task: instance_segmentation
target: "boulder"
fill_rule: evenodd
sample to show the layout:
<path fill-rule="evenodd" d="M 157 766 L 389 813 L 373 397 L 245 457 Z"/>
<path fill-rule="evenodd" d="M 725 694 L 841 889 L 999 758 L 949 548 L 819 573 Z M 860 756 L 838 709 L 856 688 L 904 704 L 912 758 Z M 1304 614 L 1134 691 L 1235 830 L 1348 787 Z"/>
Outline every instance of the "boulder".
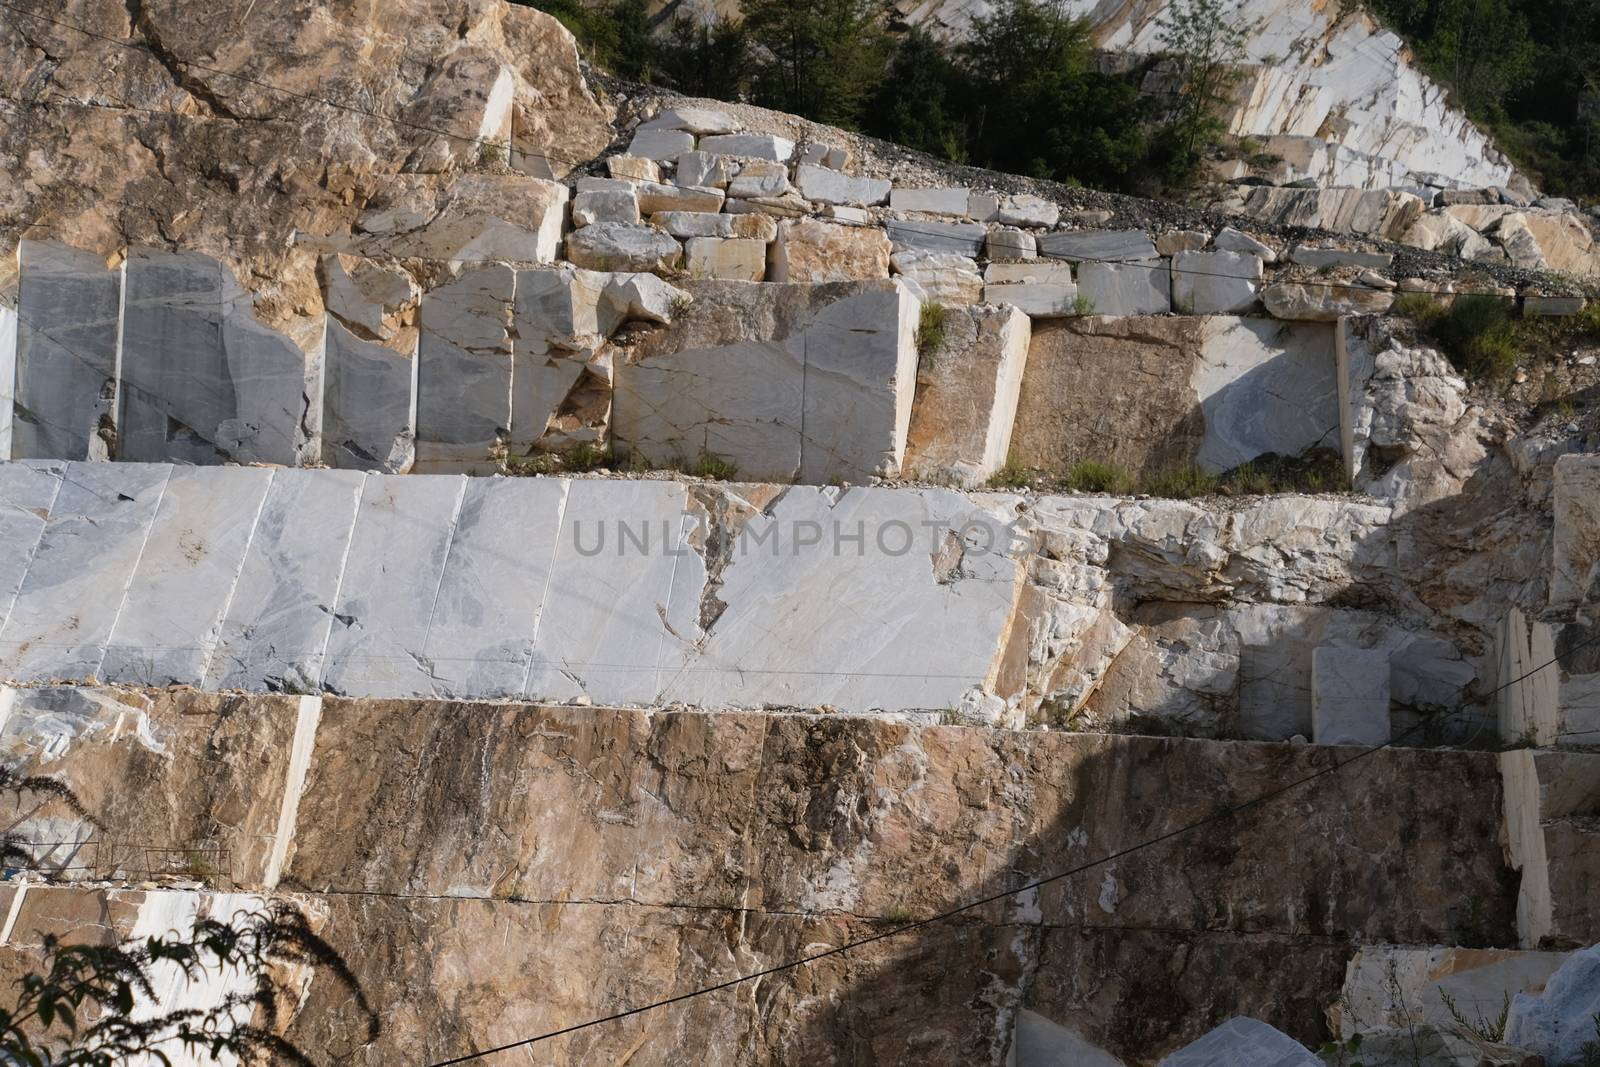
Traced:
<path fill-rule="evenodd" d="M 1085 314 L 1114 316 L 1163 314 L 1171 311 L 1171 272 L 1165 261 L 1157 260 L 1154 265 L 1139 263 L 1110 263 L 1087 259 L 1078 268 L 1078 292 L 1086 301 Z"/>
<path fill-rule="evenodd" d="M 1213 240 L 1211 234 L 1204 231 L 1194 231 L 1180 230 L 1165 232 L 1156 239 L 1156 249 L 1160 255 L 1170 257 L 1185 251 L 1201 251 Z"/>
<path fill-rule="evenodd" d="M 713 109 L 685 106 L 664 108 L 638 128 L 643 131 L 686 131 L 697 136 L 730 134 L 740 130 L 739 122 L 724 112 Z"/>
<path fill-rule="evenodd" d="M 1275 263 L 1278 257 L 1275 251 L 1263 242 L 1233 227 L 1226 227 L 1217 234 L 1213 242 L 1215 247 L 1220 250 L 1256 255 L 1265 263 Z"/>
<path fill-rule="evenodd" d="M 725 189 L 738 171 L 737 163 L 727 157 L 706 152 L 697 151 L 683 153 L 677 157 L 677 166 L 673 183 L 681 186 Z"/>
<path fill-rule="evenodd" d="M 1039 239 L 1039 246 L 1042 254 L 1074 261 L 1117 263 L 1146 261 L 1157 258 L 1157 251 L 1147 234 L 1141 230 L 1109 231 L 1090 230 L 1046 234 Z"/>
<path fill-rule="evenodd" d="M 691 277 L 751 281 L 762 281 L 765 275 L 767 260 L 767 245 L 764 241 L 748 239 L 727 239 L 715 237 L 692 237 L 685 242 L 686 268 Z"/>
<path fill-rule="evenodd" d="M 601 271 L 663 271 L 677 268 L 684 250 L 677 240 L 667 234 L 648 226 L 610 223 L 597 223 L 574 231 L 567 239 L 567 259 L 578 266 Z"/>
<path fill-rule="evenodd" d="M 907 439 L 905 469 L 912 478 L 968 487 L 980 486 L 1006 463 L 1031 332 L 1029 318 L 1014 307 L 966 307 L 946 310 L 944 340 L 937 351 L 924 353 L 919 363 L 917 396 Z"/>
<path fill-rule="evenodd" d="M 804 163 L 796 167 L 795 184 L 802 196 L 809 200 L 826 204 L 868 206 L 883 203 L 890 194 L 892 183 L 885 179 L 860 178 L 849 176 L 835 169 Z"/>
<path fill-rule="evenodd" d="M 793 191 L 777 196 L 766 196 L 747 198 L 731 198 L 724 204 L 724 210 L 731 213 L 760 214 L 783 218 L 796 218 L 808 216 L 810 212 L 810 203 Z"/>
<path fill-rule="evenodd" d="M 805 145 L 797 158 L 798 164 L 816 166 L 841 171 L 850 164 L 852 157 L 849 149 L 820 142 L 810 142 Z"/>
<path fill-rule="evenodd" d="M 1279 282 L 1268 285 L 1263 294 L 1263 301 L 1268 311 L 1273 317 L 1286 320 L 1333 322 L 1344 316 L 1382 314 L 1394 303 L 1394 293 L 1387 291 L 1357 287 L 1347 283 L 1306 282 Z"/>
<path fill-rule="evenodd" d="M 795 143 L 777 135 L 749 133 L 735 133 L 702 137 L 698 147 L 700 151 L 725 155 L 766 160 L 776 162 L 786 162 L 794 153 Z"/>
<path fill-rule="evenodd" d="M 982 298 L 983 280 L 974 261 L 967 257 L 952 253 L 917 251 L 894 252 L 891 263 L 896 272 L 915 282 L 930 296 L 941 303 L 970 304 L 978 302 Z"/>
<path fill-rule="evenodd" d="M 1236 1017 L 1214 1029 L 1201 1038 L 1160 1061 L 1159 1067 L 1325 1067 L 1322 1060 L 1292 1038 L 1267 1024 L 1247 1017 Z"/>
<path fill-rule="evenodd" d="M 891 245 L 887 234 L 880 229 L 859 227 L 810 219 L 781 222 L 771 256 L 771 281 L 816 284 L 888 277 L 890 270 Z"/>
<path fill-rule="evenodd" d="M 788 168 L 783 164 L 762 160 L 755 160 L 744 165 L 734 179 L 727 186 L 727 196 L 748 199 L 767 197 L 780 197 L 791 191 L 792 187 L 789 181 Z"/>
<path fill-rule="evenodd" d="M 1547 1067 L 1583 1067 L 1600 1053 L 1600 988 L 1600 944 L 1573 954 L 1550 978 L 1542 995 L 1520 993 L 1513 998 L 1505 1032 L 1505 1042 L 1542 1055 Z"/>
<path fill-rule="evenodd" d="M 1010 261 L 1033 260 L 1037 255 L 1037 244 L 1035 236 L 1028 231 L 1015 227 L 1003 226 L 990 231 L 985 242 L 985 254 L 991 261 Z"/>
<path fill-rule="evenodd" d="M 661 170 L 657 161 L 632 156 L 623 155 L 609 157 L 606 161 L 608 174 L 615 179 L 638 181 L 659 182 L 661 178 Z"/>
<path fill-rule="evenodd" d="M 724 191 L 716 188 L 647 183 L 638 183 L 637 192 L 641 213 L 646 215 L 668 211 L 714 212 L 722 210 L 726 197 Z"/>
<path fill-rule="evenodd" d="M 639 201 L 633 189 L 625 191 L 589 191 L 577 193 L 572 202 L 572 222 L 576 229 L 595 223 L 639 224 L 640 220 Z"/>
<path fill-rule="evenodd" d="M 1173 308 L 1184 314 L 1231 314 L 1250 310 L 1257 304 L 1259 287 L 1264 275 L 1262 259 L 1253 254 L 1228 251 L 1196 252 L 1183 251 L 1174 256 L 1171 263 Z"/>
<path fill-rule="evenodd" d="M 355 249 L 370 256 L 389 255 L 401 258 L 460 259 L 547 263 L 556 259 L 570 191 L 564 184 L 517 174 L 467 174 L 457 179 L 442 207 L 428 175 L 400 175 L 384 185 L 357 222 Z"/>
<path fill-rule="evenodd" d="M 627 156 L 654 161 L 663 161 L 675 159 L 682 153 L 695 150 L 696 142 L 693 134 L 679 130 L 641 128 L 633 137 L 626 151 Z"/>
<path fill-rule="evenodd" d="M 993 220 L 998 213 L 1000 205 L 1000 197 L 997 193 L 973 191 L 968 197 L 967 216 L 974 221 L 985 222 Z"/>
<path fill-rule="evenodd" d="M 1014 194 L 1001 198 L 993 220 L 1005 225 L 1047 228 L 1056 225 L 1060 218 L 1060 207 L 1055 202 L 1029 194 Z"/>
<path fill-rule="evenodd" d="M 706 237 L 745 238 L 771 242 L 777 235 L 777 222 L 767 215 L 669 211 L 656 213 L 650 216 L 650 223 L 677 238 Z"/>
<path fill-rule="evenodd" d="M 930 188 L 916 188 L 896 187 L 890 192 L 889 205 L 893 211 L 907 211 L 961 217 L 967 216 L 971 191 L 964 187 Z"/>
<path fill-rule="evenodd" d="M 986 227 L 981 224 L 966 222 L 956 223 L 921 220 L 891 220 L 884 222 L 889 238 L 896 249 L 948 252 L 974 257 L 980 254 L 987 232 Z"/>

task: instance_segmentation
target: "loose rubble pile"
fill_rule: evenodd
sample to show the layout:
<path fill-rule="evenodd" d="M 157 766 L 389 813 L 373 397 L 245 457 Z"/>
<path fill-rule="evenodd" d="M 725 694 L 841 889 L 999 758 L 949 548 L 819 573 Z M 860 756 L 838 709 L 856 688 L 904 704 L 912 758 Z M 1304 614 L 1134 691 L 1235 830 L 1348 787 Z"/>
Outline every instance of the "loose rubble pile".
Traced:
<path fill-rule="evenodd" d="M 180 0 L 73 0 L 63 16 L 103 30 L 0 25 L 0 235 L 0 745 L 8 771 L 56 775 L 96 818 L 46 796 L 15 828 L 38 848 L 36 871 L 0 883 L 0 968 L 20 975 L 52 930 L 142 935 L 269 899 L 292 900 L 344 954 L 385 1024 L 366 1044 L 314 968 L 294 972 L 282 1033 L 340 1064 L 447 1058 L 731 979 L 1084 864 L 1086 869 L 931 927 L 550 1043 L 548 1061 L 658 1063 L 1314 1064 L 1323 1041 L 1361 1039 L 1367 1065 L 1580 1063 L 1594 1010 L 1600 847 L 1600 464 L 1577 407 L 1600 380 L 1593 353 L 1559 356 L 1563 394 L 1528 407 L 1469 382 L 1391 308 L 1403 293 L 1495 295 L 1529 316 L 1579 316 L 1598 267 L 1588 222 L 1569 205 L 1540 199 L 1439 100 L 1406 101 L 1407 64 L 1338 131 L 1302 131 L 1280 115 L 1293 76 L 1317 85 L 1313 110 L 1342 108 L 1353 59 L 1262 66 L 1249 111 L 1300 149 L 1280 179 L 1324 172 L 1350 188 L 1243 187 L 1217 211 L 1105 210 L 1042 182 L 938 169 L 857 137 L 737 104 L 590 93 L 571 37 L 548 15 L 487 0 L 404 0 L 383 12 L 290 0 L 243 20 Z M 1210 477 L 1316 459 L 1338 471 L 1314 494 L 1266 486 L 1180 500 L 1138 492 L 1172 471 Z M 1371 39 L 1371 26 L 1350 14 L 1312 39 Z M 959 33 L 952 7 L 906 12 Z M 1204 818 L 1209 829 L 1123 852 Z M 1147 32 L 1107 14 L 1107 39 Z M 1249 802 L 1304 777 L 1293 797 Z"/>

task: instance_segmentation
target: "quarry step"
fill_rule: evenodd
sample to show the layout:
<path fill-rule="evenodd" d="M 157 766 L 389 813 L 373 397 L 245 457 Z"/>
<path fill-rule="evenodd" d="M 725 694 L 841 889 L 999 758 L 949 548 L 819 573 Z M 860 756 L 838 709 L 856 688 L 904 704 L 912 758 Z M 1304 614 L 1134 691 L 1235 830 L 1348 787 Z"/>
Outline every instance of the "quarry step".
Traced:
<path fill-rule="evenodd" d="M 450 1056 L 485 1035 L 530 974 L 630 967 L 628 1005 L 695 988 L 1015 886 L 1134 845 L 1328 766 L 1331 753 L 1311 746 L 953 728 L 837 715 L 782 715 L 56 687 L 12 692 L 0 744 L 16 773 L 51 773 L 102 818 L 98 830 L 52 799 L 15 828 L 30 840 L 62 842 L 44 860 L 83 888 L 0 886 L 0 907 L 21 893 L 8 944 L 24 946 L 68 919 L 125 933 L 162 917 L 162 929 L 224 902 L 211 893 L 283 893 L 306 908 L 361 979 L 386 1025 L 370 1054 L 385 1062 Z M 822 966 L 768 978 L 769 987 L 842 993 L 820 1016 L 799 997 L 715 997 L 596 1033 L 591 1056 L 645 1041 L 666 1059 L 699 1057 L 710 1035 L 747 1033 L 760 1012 L 787 1053 L 865 1023 L 880 1058 L 931 1027 L 960 1051 L 986 1048 L 1024 1006 L 1120 1057 L 1175 1050 L 1252 1003 L 1301 1041 L 1321 1033 L 1321 1011 L 1338 997 L 1346 962 L 1360 942 L 1513 937 L 1510 883 L 1499 850 L 1462 850 L 1459 841 L 1492 838 L 1499 813 L 1495 755 L 1391 748 L 1285 802 L 1260 807 L 1204 834 L 1187 834 L 928 929 L 851 953 L 848 970 Z M 559 997 L 532 997 L 507 1027 L 529 1034 L 616 1008 L 610 992 L 585 981 Z M 293 1004 L 291 1034 L 309 1047 L 337 1048 L 343 994 L 330 985 Z M 481 999 L 447 1008 L 456 969 L 410 959 L 413 950 L 434 961 L 472 960 Z M 199 891 L 104 887 L 105 879 L 200 887 Z M 1216 995 L 1242 972 L 1262 994 Z M 1168 1005 L 1159 1028 L 1147 1024 L 1151 1004 Z"/>

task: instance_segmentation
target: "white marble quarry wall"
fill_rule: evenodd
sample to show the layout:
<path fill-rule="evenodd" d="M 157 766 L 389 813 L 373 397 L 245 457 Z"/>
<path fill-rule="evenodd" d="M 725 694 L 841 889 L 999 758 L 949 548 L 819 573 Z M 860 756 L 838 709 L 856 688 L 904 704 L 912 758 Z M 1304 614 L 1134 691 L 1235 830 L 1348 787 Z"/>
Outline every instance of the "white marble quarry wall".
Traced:
<path fill-rule="evenodd" d="M 1506 184 L 1515 170 L 1484 133 L 1448 101 L 1445 90 L 1417 69 L 1403 41 L 1354 5 L 1322 4 L 1283 0 L 1241 0 L 1237 14 L 1238 23 L 1252 27 L 1246 47 L 1249 76 L 1229 121 L 1232 133 L 1259 137 L 1294 136 L 1328 142 L 1342 158 L 1368 157 L 1373 186 L 1390 185 L 1397 169 L 1411 176 L 1436 176 L 1439 184 L 1477 187 Z M 1099 48 L 1152 55 L 1162 51 L 1160 20 L 1164 4 L 1109 4 L 1101 0 L 1064 0 L 1066 13 L 1091 19 Z M 958 38 L 965 33 L 973 17 L 992 10 L 983 0 L 899 0 L 897 7 L 909 21 Z M 1344 165 L 1338 171 L 1354 177 L 1358 167 Z"/>
<path fill-rule="evenodd" d="M 703 487 L 658 480 L 396 476 L 339 471 L 26 461 L 0 465 L 0 677 L 21 684 L 104 682 L 339 693 L 375 697 L 438 696 L 651 704 L 680 700 L 713 706 L 830 706 L 845 710 L 966 714 L 1000 722 L 1017 687 L 1001 680 L 1022 572 L 1006 531 L 1010 504 L 946 491 L 754 486 Z"/>

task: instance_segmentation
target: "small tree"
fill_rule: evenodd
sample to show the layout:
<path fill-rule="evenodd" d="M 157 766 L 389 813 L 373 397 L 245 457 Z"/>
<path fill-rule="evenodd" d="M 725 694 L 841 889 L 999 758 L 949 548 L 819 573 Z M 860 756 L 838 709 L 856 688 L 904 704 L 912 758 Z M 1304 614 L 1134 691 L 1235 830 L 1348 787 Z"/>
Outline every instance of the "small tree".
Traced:
<path fill-rule="evenodd" d="M 1240 0 L 1172 0 L 1158 22 L 1160 41 L 1173 66 L 1175 100 L 1164 138 L 1169 146 L 1168 175 L 1171 182 L 1182 185 L 1191 179 L 1205 151 L 1215 143 L 1227 129 L 1220 115 L 1239 79 L 1238 64 L 1242 62 L 1253 26 L 1240 18 Z"/>
<path fill-rule="evenodd" d="M 863 108 L 883 77 L 890 48 L 882 0 L 746 0 L 744 26 L 760 55 L 755 82 L 756 102 L 830 124 L 854 128 L 859 122 Z"/>

